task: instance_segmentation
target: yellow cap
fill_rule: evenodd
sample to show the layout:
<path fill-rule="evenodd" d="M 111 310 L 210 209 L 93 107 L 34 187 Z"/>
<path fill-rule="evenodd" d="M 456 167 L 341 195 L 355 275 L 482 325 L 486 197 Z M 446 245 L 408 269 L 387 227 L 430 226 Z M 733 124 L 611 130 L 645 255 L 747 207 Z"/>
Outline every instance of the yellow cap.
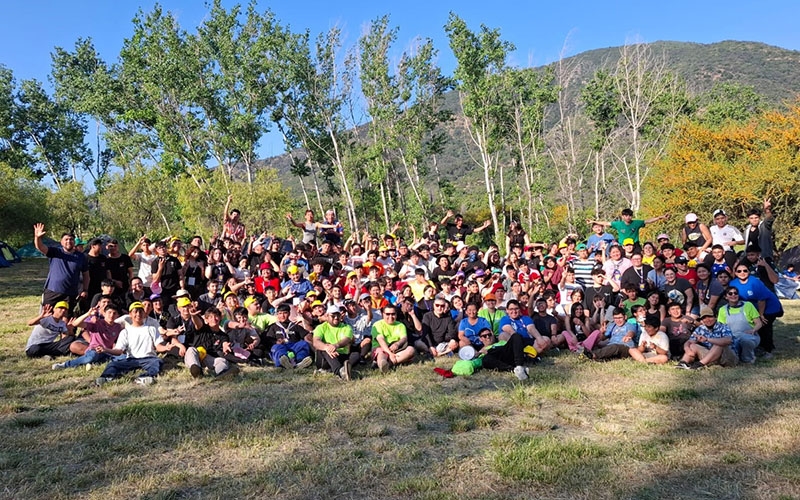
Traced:
<path fill-rule="evenodd" d="M 176 303 L 177 307 L 183 307 L 188 306 L 192 303 L 190 299 L 185 297 L 182 297 L 178 299 Z"/>
<path fill-rule="evenodd" d="M 68 302 L 64 301 L 58 301 L 54 306 L 54 308 L 60 308 L 69 309 L 69 305 Z"/>

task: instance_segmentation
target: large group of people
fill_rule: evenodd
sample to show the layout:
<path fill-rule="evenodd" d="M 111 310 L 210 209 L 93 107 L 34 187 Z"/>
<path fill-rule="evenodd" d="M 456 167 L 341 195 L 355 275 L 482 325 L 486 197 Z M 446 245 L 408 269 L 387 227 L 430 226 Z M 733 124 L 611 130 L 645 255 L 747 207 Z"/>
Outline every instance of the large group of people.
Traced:
<path fill-rule="evenodd" d="M 773 357 L 773 325 L 783 311 L 774 289 L 779 277 L 774 262 L 771 201 L 748 213 L 749 225 L 741 231 L 728 224 L 725 210 L 716 210 L 708 227 L 693 212 L 685 216 L 674 243 L 670 234 L 659 234 L 654 242 L 640 240 L 640 230 L 650 223 L 670 219 L 669 214 L 641 221 L 628 208 L 614 221 L 588 220 L 591 233 L 582 238 L 573 233 L 554 243 L 534 242 L 518 222 L 511 223 L 502 249 L 493 244 L 484 249 L 466 243 L 467 236 L 487 229 L 488 221 L 473 227 L 451 211 L 408 240 L 396 237 L 397 225 L 385 234 L 347 234 L 331 209 L 320 223 L 309 209 L 301 222 L 286 214 L 291 225 L 302 231 L 302 237 L 280 239 L 272 234 L 249 235 L 229 197 L 224 210 L 223 231 L 206 245 L 203 238 L 151 240 L 143 235 L 125 255 L 116 240 L 91 239 L 84 249 L 71 234 L 62 234 L 59 247 L 44 245 L 45 225 L 34 226 L 34 244 L 50 261 L 39 313 L 28 323 L 34 327 L 24 351 L 28 357 L 52 357 L 54 370 L 105 365 L 95 382 L 100 386 L 126 373 L 138 370 L 137 384 L 152 384 L 166 365 L 184 368 L 194 377 L 234 378 L 244 365 L 292 371 L 317 370 L 349 380 L 359 371 L 374 369 L 385 372 L 403 364 L 452 356 L 527 380 L 530 370 L 546 353 L 569 352 L 594 361 L 622 358 L 653 364 L 675 363 L 677 368 L 700 369 L 713 364 L 728 366 Z"/>

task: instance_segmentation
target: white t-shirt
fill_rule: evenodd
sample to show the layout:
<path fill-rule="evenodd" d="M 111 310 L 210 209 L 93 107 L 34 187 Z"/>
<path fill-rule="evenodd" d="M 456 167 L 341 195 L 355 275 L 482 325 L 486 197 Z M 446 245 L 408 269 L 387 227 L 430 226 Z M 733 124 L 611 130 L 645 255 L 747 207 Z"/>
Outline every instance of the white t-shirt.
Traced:
<path fill-rule="evenodd" d="M 745 240 L 740 232 L 735 227 L 728 224 L 721 228 L 715 224 L 709 227 L 712 238 L 712 243 L 722 245 L 725 251 L 730 251 L 733 249 L 729 246 L 725 244 L 728 242 Z"/>
<path fill-rule="evenodd" d="M 146 257 L 143 252 L 137 252 L 135 255 L 140 264 L 139 263 L 138 277 L 142 280 L 145 287 L 150 287 L 152 284 L 152 263 L 157 257 L 156 253 Z"/>
<path fill-rule="evenodd" d="M 114 349 L 122 350 L 126 352 L 129 358 L 141 358 L 158 356 L 154 345 L 159 341 L 158 327 L 150 325 L 145 325 L 138 327 L 131 325 L 126 325 L 120 334 Z"/>
<path fill-rule="evenodd" d="M 639 341 L 639 346 L 651 344 L 655 344 L 659 348 L 667 351 L 667 355 L 669 356 L 669 340 L 665 332 L 658 331 L 652 338 L 646 331 L 642 330 Z M 650 351 L 646 348 L 645 354 L 646 358 L 649 355 L 653 356 L 657 354 L 654 350 Z"/>

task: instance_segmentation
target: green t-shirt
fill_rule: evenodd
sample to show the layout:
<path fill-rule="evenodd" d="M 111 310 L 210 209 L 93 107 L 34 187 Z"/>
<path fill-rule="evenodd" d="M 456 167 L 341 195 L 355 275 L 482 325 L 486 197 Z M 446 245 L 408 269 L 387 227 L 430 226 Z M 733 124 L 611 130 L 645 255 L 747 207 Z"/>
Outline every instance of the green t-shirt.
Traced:
<path fill-rule="evenodd" d="M 262 332 L 269 326 L 277 322 L 277 318 L 270 314 L 264 313 L 260 313 L 254 316 L 249 316 L 249 320 L 251 325 L 252 325 L 261 332 Z"/>
<path fill-rule="evenodd" d="M 617 239 L 620 244 L 622 244 L 624 240 L 629 238 L 633 239 L 634 243 L 639 243 L 639 230 L 646 225 L 644 220 L 633 219 L 630 225 L 625 224 L 625 222 L 621 220 L 616 220 L 611 222 L 610 227 L 617 231 Z"/>
<path fill-rule="evenodd" d="M 621 304 L 621 306 L 625 311 L 627 319 L 632 317 L 632 308 L 636 305 L 640 305 L 644 306 L 647 300 L 639 296 L 636 300 L 632 301 L 625 299 Z"/>
<path fill-rule="evenodd" d="M 720 323 L 727 324 L 728 320 L 728 310 L 732 316 L 743 312 L 745 317 L 750 325 L 753 326 L 756 318 L 760 316 L 756 307 L 750 302 L 744 301 L 742 307 L 729 307 L 728 305 L 722 306 L 719 310 L 717 318 Z"/>
<path fill-rule="evenodd" d="M 490 313 L 489 309 L 481 308 L 478 312 L 478 316 L 487 320 L 491 326 L 493 330 L 495 335 L 499 335 L 500 331 L 499 324 L 501 319 L 506 316 L 505 312 L 499 309 L 495 310 L 494 314 Z"/>
<path fill-rule="evenodd" d="M 395 322 L 394 324 L 390 325 L 385 322 L 385 320 L 380 320 L 373 325 L 371 330 L 373 339 L 372 346 L 374 348 L 381 347 L 377 340 L 377 336 L 383 336 L 387 344 L 390 345 L 407 336 L 405 325 L 399 322 Z"/>
<path fill-rule="evenodd" d="M 328 344 L 336 344 L 345 338 L 354 338 L 352 328 L 344 322 L 335 327 L 327 322 L 324 322 L 315 328 L 313 334 L 314 338 L 319 339 Z M 337 352 L 344 354 L 349 353 L 349 345 L 343 347 L 337 348 Z"/>

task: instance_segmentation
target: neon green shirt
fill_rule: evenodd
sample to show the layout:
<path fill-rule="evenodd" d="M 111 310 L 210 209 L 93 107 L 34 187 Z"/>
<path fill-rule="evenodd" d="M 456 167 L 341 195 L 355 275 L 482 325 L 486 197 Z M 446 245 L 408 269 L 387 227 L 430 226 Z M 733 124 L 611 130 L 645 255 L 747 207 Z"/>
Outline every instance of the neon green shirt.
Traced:
<path fill-rule="evenodd" d="M 373 325 L 371 330 L 372 336 L 372 347 L 374 348 L 381 347 L 377 340 L 377 336 L 383 336 L 387 344 L 390 345 L 406 337 L 406 329 L 404 324 L 397 322 L 391 325 L 387 324 L 384 320 L 380 320 Z"/>
<path fill-rule="evenodd" d="M 353 339 L 353 335 L 352 328 L 344 322 L 335 327 L 327 322 L 325 322 L 314 328 L 313 336 L 315 339 L 319 339 L 326 343 L 335 345 L 345 338 Z M 349 353 L 349 345 L 347 346 L 337 348 L 337 352 L 344 354 Z"/>

